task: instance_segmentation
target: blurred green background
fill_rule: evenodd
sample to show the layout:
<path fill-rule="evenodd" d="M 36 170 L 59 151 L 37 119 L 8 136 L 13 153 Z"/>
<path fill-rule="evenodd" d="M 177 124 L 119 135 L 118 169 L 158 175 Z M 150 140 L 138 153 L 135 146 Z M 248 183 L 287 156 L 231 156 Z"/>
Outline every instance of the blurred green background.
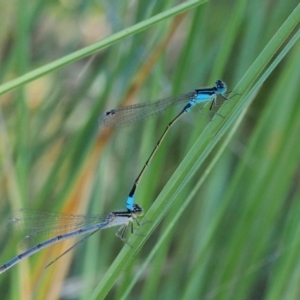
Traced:
<path fill-rule="evenodd" d="M 1 3 L 0 62 L 0 145 L 0 186 L 1 190 L 0 213 L 0 266 L 22 251 L 19 246 L 22 236 L 4 229 L 11 210 L 21 207 L 79 214 L 107 214 L 113 210 L 125 208 L 125 201 L 135 179 L 169 121 L 180 111 L 180 107 L 172 109 L 162 116 L 127 128 L 100 130 L 96 119 L 107 109 L 135 103 L 142 103 L 168 96 L 182 94 L 203 86 L 213 86 L 217 79 L 223 79 L 232 91 L 242 78 L 246 78 L 250 67 L 283 24 L 300 21 L 299 16 L 288 19 L 298 4 L 296 0 L 212 1 L 190 7 L 182 13 L 171 13 L 179 1 L 71 1 L 29 1 L 20 0 Z M 0 275 L 0 299 L 103 299 L 110 299 L 299 299 L 300 266 L 299 261 L 300 203 L 299 199 L 300 157 L 299 129 L 300 123 L 299 89 L 300 69 L 299 43 L 295 43 L 274 70 L 262 78 L 260 73 L 250 82 L 238 85 L 233 97 L 221 109 L 222 118 L 215 116 L 211 122 L 196 108 L 180 120 L 170 131 L 139 185 L 136 200 L 147 212 L 154 202 L 158 204 L 144 221 L 150 221 L 139 229 L 141 236 L 130 236 L 129 247 L 114 236 L 115 229 L 109 229 L 97 234 L 45 270 L 46 265 L 76 241 L 61 243 L 34 255 Z M 60 64 L 52 71 L 38 76 L 21 87 L 17 84 L 4 93 L 1 87 L 35 69 L 48 68 L 48 64 L 163 12 L 171 14 L 161 22 L 156 21 L 131 36 L 121 36 L 92 55 Z M 212 142 L 218 145 L 200 156 L 191 175 L 181 172 L 201 140 L 207 150 Z M 165 191 L 175 190 L 173 198 L 161 196 L 162 201 L 154 201 L 182 161 L 178 174 L 186 178 L 176 192 L 176 180 L 171 179 Z M 281 48 L 271 48 L 269 60 L 273 61 L 299 28 L 292 28 L 285 33 Z M 239 115 L 234 115 L 234 103 L 245 103 Z M 228 120 L 232 121 L 228 130 L 219 131 Z M 116 273 L 107 271 L 114 262 Z M 248 94 L 255 82 L 259 84 Z M 163 213 L 155 218 L 158 210 Z"/>

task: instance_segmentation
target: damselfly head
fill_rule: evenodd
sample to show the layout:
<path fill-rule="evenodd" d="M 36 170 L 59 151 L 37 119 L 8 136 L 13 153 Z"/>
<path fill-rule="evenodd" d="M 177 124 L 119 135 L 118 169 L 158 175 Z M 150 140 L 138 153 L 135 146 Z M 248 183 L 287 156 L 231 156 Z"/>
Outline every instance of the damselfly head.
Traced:
<path fill-rule="evenodd" d="M 140 217 L 141 216 L 143 215 L 143 210 L 139 205 L 135 203 L 134 205 L 133 203 L 133 211 L 136 215 Z"/>
<path fill-rule="evenodd" d="M 225 83 L 221 80 L 217 80 L 216 83 L 215 87 L 216 89 L 216 93 L 221 94 L 222 94 L 226 93 L 227 89 L 227 87 Z"/>

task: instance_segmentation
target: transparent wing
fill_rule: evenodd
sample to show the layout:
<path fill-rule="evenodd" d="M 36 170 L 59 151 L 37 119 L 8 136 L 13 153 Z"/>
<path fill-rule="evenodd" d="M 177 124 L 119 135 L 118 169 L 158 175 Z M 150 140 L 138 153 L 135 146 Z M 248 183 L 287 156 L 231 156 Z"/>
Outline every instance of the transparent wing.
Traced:
<path fill-rule="evenodd" d="M 99 127 L 119 127 L 128 126 L 140 121 L 142 121 L 160 114 L 162 113 L 174 105 L 182 103 L 187 103 L 195 97 L 195 91 L 175 97 L 170 97 L 158 100 L 158 101 L 151 103 L 138 104 L 124 107 L 116 109 L 109 110 L 102 114 L 99 118 Z"/>
<path fill-rule="evenodd" d="M 59 235 L 61 235 L 99 223 L 106 223 L 111 220 L 111 215 L 105 216 L 92 216 L 68 214 L 64 214 L 47 211 L 38 211 L 19 209 L 14 211 L 9 219 L 6 227 L 8 231 L 22 233 L 25 237 L 21 242 L 21 249 L 28 249 L 40 243 Z"/>

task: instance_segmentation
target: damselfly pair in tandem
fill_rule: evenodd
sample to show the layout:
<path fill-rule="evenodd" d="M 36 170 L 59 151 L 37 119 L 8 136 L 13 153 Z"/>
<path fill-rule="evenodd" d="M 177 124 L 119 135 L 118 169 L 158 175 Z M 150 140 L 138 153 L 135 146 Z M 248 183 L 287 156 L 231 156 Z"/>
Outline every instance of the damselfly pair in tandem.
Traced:
<path fill-rule="evenodd" d="M 34 212 L 22 209 L 15 211 L 15 214 L 9 219 L 8 228 L 15 228 L 19 227 L 28 233 L 21 243 L 27 250 L 12 259 L 0 267 L 0 273 L 4 272 L 24 259 L 45 248 L 64 240 L 86 234 L 86 236 L 46 266 L 49 266 L 80 243 L 92 235 L 100 230 L 116 226 L 120 226 L 117 235 L 122 241 L 126 241 L 125 236 L 126 230 L 131 223 L 131 232 L 133 232 L 133 221 L 140 225 L 138 218 L 142 216 L 143 210 L 134 200 L 135 192 L 143 174 L 150 163 L 170 128 L 181 116 L 190 111 L 192 107 L 199 103 L 207 103 L 211 102 L 210 111 L 216 103 L 217 95 L 221 96 L 227 101 L 226 92 L 227 88 L 225 83 L 221 80 L 217 80 L 215 87 L 196 89 L 195 91 L 175 97 L 165 98 L 152 103 L 138 104 L 110 110 L 101 115 L 99 119 L 99 127 L 117 126 L 121 127 L 130 125 L 135 123 L 155 116 L 164 112 L 169 108 L 177 104 L 185 103 L 185 105 L 178 115 L 169 123 L 153 150 L 135 181 L 126 200 L 126 210 L 112 212 L 106 216 L 102 217 L 97 217 L 80 215 L 60 214 L 52 212 Z M 44 237 L 44 241 L 39 243 L 40 237 Z"/>

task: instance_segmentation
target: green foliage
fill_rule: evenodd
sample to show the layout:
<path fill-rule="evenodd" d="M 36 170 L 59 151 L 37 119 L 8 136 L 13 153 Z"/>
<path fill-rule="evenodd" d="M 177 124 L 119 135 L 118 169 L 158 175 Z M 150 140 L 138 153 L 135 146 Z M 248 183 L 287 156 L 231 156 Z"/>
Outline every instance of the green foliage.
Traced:
<path fill-rule="evenodd" d="M 178 110 L 174 109 L 163 116 L 129 128 L 100 130 L 97 125 L 97 118 L 106 109 L 134 103 L 140 103 L 186 92 L 205 85 L 212 86 L 216 79 L 223 79 L 232 91 L 231 97 L 219 110 L 210 122 L 196 108 L 175 124 L 161 146 L 138 187 L 136 200 L 146 211 L 136 235 L 128 235 L 128 244 L 123 245 L 114 235 L 113 228 L 98 233 L 44 271 L 44 266 L 73 244 L 58 244 L 32 256 L 0 275 L 1 295 L 7 299 L 102 299 L 186 299 L 298 299 L 299 265 L 298 260 L 299 212 L 299 186 L 300 146 L 299 139 L 300 107 L 298 103 L 300 11 L 297 1 L 258 1 L 188 1 L 179 5 L 174 1 L 140 2 L 96 1 L 19 3 L 2 5 L 2 14 L 13 17 L 1 19 L 0 53 L 1 61 L 0 77 L 4 83 L 0 85 L 1 185 L 1 264 L 22 251 L 16 246 L 21 237 L 3 230 L 10 211 L 19 207 L 74 213 L 107 214 L 111 211 L 124 208 L 127 195 L 136 177 L 167 124 Z M 208 106 L 203 110 L 209 114 Z"/>

